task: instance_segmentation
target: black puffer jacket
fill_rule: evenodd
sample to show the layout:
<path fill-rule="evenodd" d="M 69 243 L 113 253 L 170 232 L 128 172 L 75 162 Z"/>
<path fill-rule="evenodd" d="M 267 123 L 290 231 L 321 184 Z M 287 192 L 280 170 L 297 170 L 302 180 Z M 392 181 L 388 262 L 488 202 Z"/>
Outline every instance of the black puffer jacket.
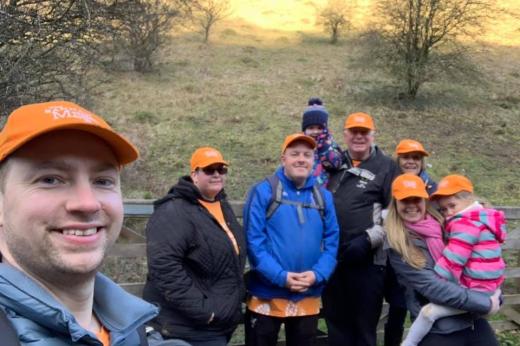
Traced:
<path fill-rule="evenodd" d="M 243 231 L 222 191 L 217 197 L 221 204 L 224 217 L 238 244 L 240 255 L 236 254 L 231 241 L 217 221 L 197 200 L 203 198 L 189 177 L 182 177 L 166 196 L 155 203 L 155 210 L 147 226 L 148 275 L 143 295 L 146 300 L 158 304 L 161 309 L 159 316 L 155 319 L 155 325 L 163 336 L 196 340 L 203 340 L 232 333 L 240 320 L 241 306 L 245 292 L 243 279 L 246 251 Z M 213 312 L 215 319 L 208 323 Z"/>

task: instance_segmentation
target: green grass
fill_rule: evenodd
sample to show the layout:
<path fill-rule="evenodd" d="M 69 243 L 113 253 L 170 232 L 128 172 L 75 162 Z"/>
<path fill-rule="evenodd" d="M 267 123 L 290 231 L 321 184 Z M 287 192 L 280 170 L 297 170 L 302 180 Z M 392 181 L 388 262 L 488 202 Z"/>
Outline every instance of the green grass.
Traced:
<path fill-rule="evenodd" d="M 520 205 L 519 163 L 520 140 L 520 46 L 487 46 L 487 51 L 474 57 L 480 62 L 487 84 L 468 85 L 442 80 L 424 85 L 417 100 L 413 103 L 401 101 L 396 97 L 402 90 L 393 80 L 361 61 L 359 42 L 355 38 L 343 40 L 336 46 L 328 45 L 326 36 L 317 34 L 264 31 L 249 25 L 237 25 L 218 32 L 212 45 L 201 45 L 197 35 L 189 34 L 172 38 L 160 53 L 156 72 L 146 75 L 128 72 L 112 74 L 110 83 L 99 90 L 93 110 L 107 117 L 112 124 L 128 136 L 141 150 L 141 159 L 123 172 L 124 194 L 126 198 L 159 198 L 180 176 L 188 173 L 190 155 L 199 146 L 210 145 L 219 148 L 232 164 L 226 189 L 232 199 L 243 199 L 250 185 L 272 172 L 278 166 L 281 143 L 286 135 L 300 130 L 301 115 L 309 96 L 320 96 L 330 112 L 329 127 L 341 144 L 341 128 L 346 115 L 351 112 L 364 111 L 373 115 L 376 121 L 378 145 L 391 154 L 399 140 L 406 137 L 420 140 L 430 152 L 430 172 L 436 180 L 451 172 L 465 173 L 475 182 L 477 192 L 495 204 Z M 111 276 L 125 281 L 140 281 L 146 270 L 143 262 L 134 267 L 123 260 L 116 263 L 107 263 L 106 268 L 118 268 Z M 519 333 L 511 332 L 499 334 L 501 345 L 520 345 Z M 517 260 L 513 254 L 511 263 Z"/>
<path fill-rule="evenodd" d="M 285 135 L 300 130 L 301 115 L 309 96 L 320 96 L 330 111 L 329 127 L 341 144 L 341 128 L 346 114 L 356 111 L 364 111 L 373 115 L 378 129 L 376 140 L 387 153 L 391 153 L 400 139 L 408 137 L 420 140 L 432 154 L 429 160 L 432 175 L 437 179 L 446 174 L 456 172 L 466 174 L 474 180 L 477 192 L 497 204 L 518 204 L 520 197 L 517 168 L 520 161 L 520 79 L 517 64 L 511 65 L 511 55 L 520 59 L 520 47 L 507 47 L 507 59 L 502 57 L 505 47 L 492 47 L 492 56 L 475 56 L 481 62 L 489 83 L 483 85 L 457 85 L 450 81 L 433 82 L 425 85 L 415 103 L 403 102 L 396 97 L 401 90 L 393 80 L 359 61 L 359 40 L 342 40 L 338 46 L 328 45 L 326 37 L 315 34 L 263 32 L 253 27 L 224 29 L 212 45 L 201 45 L 195 35 L 189 35 L 172 38 L 161 54 L 157 70 L 154 74 L 119 73 L 112 76 L 111 83 L 101 89 L 94 108 L 133 140 L 141 150 L 142 158 L 124 173 L 124 195 L 129 198 L 155 198 L 161 196 L 180 175 L 187 174 L 190 155 L 197 146 L 210 145 L 219 148 L 232 164 L 226 191 L 234 199 L 243 199 L 251 184 L 272 172 L 278 164 L 280 145 Z"/>

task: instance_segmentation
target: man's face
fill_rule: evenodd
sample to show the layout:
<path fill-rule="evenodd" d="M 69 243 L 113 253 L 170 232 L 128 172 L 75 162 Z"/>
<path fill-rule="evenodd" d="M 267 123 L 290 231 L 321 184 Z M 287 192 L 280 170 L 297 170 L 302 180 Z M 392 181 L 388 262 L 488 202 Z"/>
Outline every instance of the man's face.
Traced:
<path fill-rule="evenodd" d="M 398 157 L 398 163 L 400 168 L 403 173 L 410 173 L 418 176 L 422 169 L 423 163 L 423 155 L 418 152 L 409 152 L 411 153 L 400 154 Z"/>
<path fill-rule="evenodd" d="M 303 184 L 311 174 L 314 161 L 314 151 L 308 143 L 301 141 L 296 141 L 283 152 L 281 160 L 284 170 L 284 174 L 298 185 Z"/>
<path fill-rule="evenodd" d="M 344 140 L 349 152 L 354 159 L 364 159 L 369 155 L 371 146 L 374 141 L 374 136 L 373 131 L 366 128 L 356 127 L 352 128 L 344 129 Z"/>
<path fill-rule="evenodd" d="M 44 135 L 33 140 L 16 151 L 9 159 L 5 179 L 4 191 L 0 196 L 0 249 L 5 261 L 38 279 L 50 282 L 72 275 L 92 275 L 101 264 L 107 248 L 114 243 L 121 229 L 123 218 L 123 210 L 120 183 L 119 164 L 109 146 L 99 138 L 82 131 L 64 130 Z"/>

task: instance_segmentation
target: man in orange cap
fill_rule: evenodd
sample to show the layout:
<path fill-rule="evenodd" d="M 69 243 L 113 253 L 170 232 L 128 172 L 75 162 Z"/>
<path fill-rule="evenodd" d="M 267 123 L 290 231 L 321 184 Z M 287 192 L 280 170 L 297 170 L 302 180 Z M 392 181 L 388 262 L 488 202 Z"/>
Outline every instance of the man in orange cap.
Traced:
<path fill-rule="evenodd" d="M 143 329 L 136 329 L 158 314 L 155 307 L 128 293 L 98 272 L 107 250 L 115 243 L 121 229 L 123 218 L 123 206 L 120 185 L 120 174 L 122 167 L 138 158 L 137 149 L 127 140 L 113 130 L 102 118 L 71 102 L 57 101 L 23 106 L 12 112 L 0 134 L 0 270 L 0 312 L 2 343 L 13 344 L 28 342 L 49 345 L 95 344 L 128 346 L 147 345 Z M 6 334 L 17 340 L 4 340 Z"/>
<path fill-rule="evenodd" d="M 385 232 L 382 227 L 381 209 L 387 207 L 391 198 L 391 184 L 398 171 L 396 163 L 382 152 L 374 143 L 375 126 L 372 117 L 368 114 L 360 112 L 348 115 L 344 124 L 344 139 L 348 149 L 343 154 L 343 163 L 339 170 L 331 175 L 328 187 L 333 194 L 337 217 L 340 228 L 340 246 L 338 252 L 338 266 L 326 287 L 322 297 L 329 336 L 329 345 L 357 345 L 376 346 L 376 329 L 382 307 L 385 277 L 386 255 L 382 247 Z"/>
<path fill-rule="evenodd" d="M 244 210 L 244 225 L 247 236 L 248 252 L 251 268 L 248 278 L 248 291 L 251 295 L 247 302 L 245 323 L 246 344 L 252 346 L 276 346 L 281 323 L 285 325 L 286 344 L 302 346 L 314 345 L 320 308 L 320 293 L 335 268 L 339 232 L 331 194 L 318 184 L 316 177 L 312 175 L 316 143 L 314 139 L 301 133 L 296 133 L 286 137 L 282 146 L 281 165 L 274 174 L 251 188 Z"/>
<path fill-rule="evenodd" d="M 146 230 L 147 237 L 148 273 L 143 295 L 145 299 L 161 307 L 159 314 L 152 324 L 172 345 L 200 345 L 223 346 L 227 344 L 241 317 L 241 308 L 245 295 L 243 276 L 246 255 L 245 238 L 241 226 L 238 222 L 231 207 L 227 201 L 224 189 L 229 164 L 217 149 L 210 147 L 200 147 L 193 152 L 190 162 L 190 174 L 182 177 L 178 181 L 169 191 L 167 195 L 156 202 L 154 212 L 149 221 Z"/>

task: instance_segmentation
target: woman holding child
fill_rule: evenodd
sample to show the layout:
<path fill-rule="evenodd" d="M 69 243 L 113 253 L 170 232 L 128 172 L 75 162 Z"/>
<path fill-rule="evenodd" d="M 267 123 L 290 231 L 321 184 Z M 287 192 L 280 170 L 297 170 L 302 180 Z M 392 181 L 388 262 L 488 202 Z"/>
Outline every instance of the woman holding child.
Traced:
<path fill-rule="evenodd" d="M 497 279 L 493 292 L 480 290 L 466 284 L 459 275 L 458 280 L 443 280 L 434 268 L 438 259 L 440 264 L 445 255 L 442 237 L 442 216 L 428 204 L 428 195 L 424 182 L 415 174 L 404 174 L 395 179 L 392 185 L 392 200 L 385 222 L 385 227 L 387 232 L 390 261 L 400 281 L 406 288 L 406 302 L 413 319 L 426 321 L 426 326 L 412 327 L 412 329 L 419 330 L 412 338 L 408 337 L 404 343 L 409 345 L 418 344 L 422 346 L 437 345 L 449 346 L 454 345 L 488 346 L 499 345 L 489 324 L 481 315 L 498 312 L 500 291 L 498 287 L 501 279 Z M 480 211 L 480 207 L 471 201 L 472 191 L 466 191 L 469 187 L 455 187 L 441 180 L 437 196 L 441 206 L 460 191 L 468 192 L 464 198 L 468 198 L 464 203 L 460 203 L 454 209 L 452 204 L 444 206 L 444 211 L 455 210 L 455 214 L 448 214 L 448 229 L 452 221 L 457 220 L 469 211 Z M 449 312 L 438 315 L 429 315 L 431 307 L 448 307 Z M 501 232 L 490 232 L 484 235 L 499 241 L 504 238 Z M 477 240 L 468 249 L 478 246 Z M 486 232 L 485 227 L 481 227 L 482 232 Z M 500 251 L 496 251 L 497 256 L 500 257 Z M 462 263 L 459 268 L 466 268 Z"/>

